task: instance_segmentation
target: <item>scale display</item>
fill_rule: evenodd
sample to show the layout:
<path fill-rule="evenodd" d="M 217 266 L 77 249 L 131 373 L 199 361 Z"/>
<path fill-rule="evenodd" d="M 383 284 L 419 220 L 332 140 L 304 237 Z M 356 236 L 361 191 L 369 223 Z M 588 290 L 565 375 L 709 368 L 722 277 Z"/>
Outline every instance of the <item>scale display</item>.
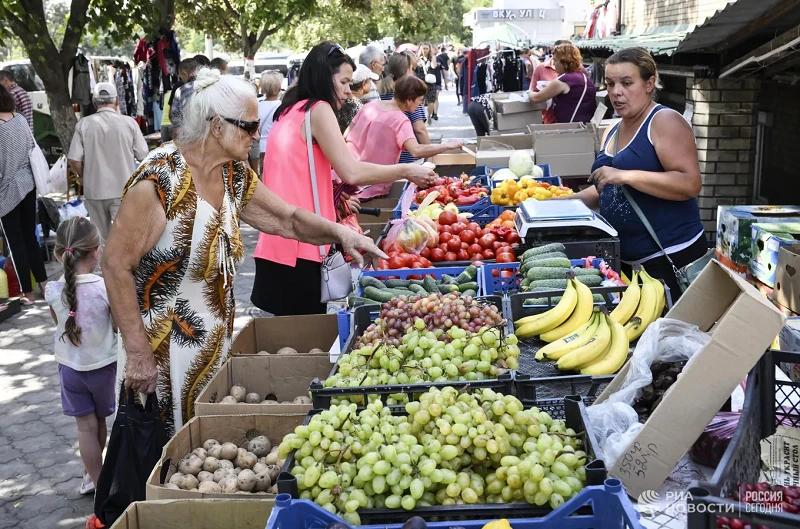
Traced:
<path fill-rule="evenodd" d="M 544 232 L 556 231 L 562 233 L 573 230 L 577 232 L 601 234 L 612 237 L 617 237 L 617 231 L 598 214 L 590 209 L 580 199 L 541 200 L 528 200 L 520 204 L 515 220 L 517 230 L 523 239 L 528 235 L 537 237 Z"/>

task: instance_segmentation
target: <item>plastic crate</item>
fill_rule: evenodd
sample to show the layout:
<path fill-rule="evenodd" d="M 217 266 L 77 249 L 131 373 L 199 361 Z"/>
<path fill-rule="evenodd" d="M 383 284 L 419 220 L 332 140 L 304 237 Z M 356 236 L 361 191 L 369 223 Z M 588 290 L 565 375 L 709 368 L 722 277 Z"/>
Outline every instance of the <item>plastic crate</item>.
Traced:
<path fill-rule="evenodd" d="M 356 290 L 357 296 L 362 296 L 363 292 L 360 282 L 362 277 L 374 277 L 380 280 L 385 280 L 391 278 L 405 279 L 409 276 L 422 276 L 431 275 L 440 280 L 442 276 L 446 274 L 456 276 L 463 272 L 470 265 L 466 264 L 462 266 L 446 266 L 425 268 L 411 269 L 379 270 L 363 270 L 360 274 Z M 482 291 L 478 290 L 477 294 L 481 297 Z M 479 278 L 476 277 L 476 283 Z M 452 262 L 447 263 L 452 265 Z"/>
<path fill-rule="evenodd" d="M 511 263 L 500 263 L 486 264 L 479 269 L 478 281 L 481 292 L 485 295 L 492 295 L 500 293 L 508 294 L 510 292 L 519 290 L 519 285 L 522 280 L 522 278 L 516 274 L 521 263 L 517 262 Z M 493 277 L 494 270 L 500 271 L 505 270 L 510 270 L 514 273 L 514 277 Z M 585 259 L 571 259 L 572 266 L 584 267 Z M 599 268 L 600 264 L 604 261 L 599 258 L 592 259 L 592 267 Z"/>
<path fill-rule="evenodd" d="M 329 408 L 331 397 L 379 395 L 383 397 L 393 394 L 409 394 L 425 392 L 432 387 L 443 387 L 455 385 L 460 385 L 475 388 L 490 388 L 505 394 L 514 394 L 514 375 L 510 372 L 495 379 L 466 382 L 451 381 L 447 382 L 428 382 L 412 384 L 404 384 L 349 387 L 332 387 L 326 388 L 318 379 L 314 379 L 309 388 L 314 408 Z M 363 306 L 356 308 L 348 314 L 341 312 L 337 315 L 340 338 L 341 354 L 349 353 L 353 348 L 357 339 L 372 322 L 378 317 L 379 312 L 375 306 Z M 497 306 L 505 317 L 503 301 L 499 296 L 492 296 L 479 298 Z M 348 316 L 346 340 L 342 341 L 342 334 L 344 330 L 344 316 Z M 338 361 L 332 368 L 329 376 L 335 375 L 338 370 Z"/>
<path fill-rule="evenodd" d="M 742 413 L 734 435 L 714 474 L 709 482 L 693 482 L 688 490 L 687 501 L 687 515 L 688 529 L 717 529 L 717 515 L 740 520 L 745 524 L 762 525 L 775 529 L 800 528 L 800 515 L 777 512 L 756 511 L 753 506 L 724 498 L 736 491 L 740 483 L 758 483 L 761 470 L 760 441 L 774 434 L 778 423 L 785 421 L 794 427 L 800 427 L 800 382 L 776 380 L 775 369 L 780 368 L 784 370 L 800 365 L 800 353 L 773 350 L 766 353 L 748 376 Z"/>
<path fill-rule="evenodd" d="M 620 271 L 621 267 L 620 252 L 620 244 L 618 238 L 591 239 L 581 236 L 577 236 L 566 234 L 561 234 L 549 239 L 533 240 L 528 241 L 524 239 L 521 243 L 519 250 L 520 254 L 529 249 L 550 243 L 559 242 L 564 245 L 567 257 L 571 259 L 579 259 L 591 256 L 603 259 L 614 271 Z"/>
<path fill-rule="evenodd" d="M 494 215 L 486 222 L 489 222 L 498 216 L 497 208 L 491 204 L 489 195 L 480 200 L 475 204 L 467 206 L 458 206 L 460 212 L 465 213 L 472 213 L 474 217 L 486 218 L 490 215 Z M 403 194 L 393 210 L 393 218 L 398 219 L 402 218 L 402 205 L 404 202 L 404 198 L 407 193 L 411 193 L 410 183 L 407 183 L 403 190 Z M 480 184 L 487 190 L 487 196 L 490 192 L 488 179 L 485 175 L 477 174 L 470 174 L 475 177 L 472 182 L 474 184 Z M 410 210 L 414 210 L 418 208 L 418 204 L 412 200 L 410 204 Z M 415 186 L 412 191 L 416 193 L 417 189 Z"/>
<path fill-rule="evenodd" d="M 566 502 L 558 509 L 541 518 L 525 518 L 513 520 L 514 529 L 636 529 L 642 527 L 638 520 L 639 515 L 628 498 L 619 480 L 610 478 L 600 485 L 586 487 L 574 498 Z M 281 494 L 277 497 L 265 529 L 324 529 L 328 524 L 336 522 L 352 527 L 310 500 L 293 500 L 289 494 Z M 480 529 L 492 519 L 459 521 L 458 526 L 464 529 Z M 357 529 L 401 529 L 401 523 L 388 525 L 384 524 L 368 526 L 361 526 Z M 454 525 L 450 522 L 431 522 L 426 525 L 430 529 L 450 529 Z M 579 513 L 581 508 L 588 504 L 592 507 L 592 514 L 586 515 Z M 407 516 L 416 515 L 413 510 Z"/>
<path fill-rule="evenodd" d="M 535 353 L 546 344 L 537 338 L 526 338 L 519 341 L 520 353 L 515 380 L 516 395 L 522 402 L 540 406 L 562 398 L 566 395 L 581 395 L 587 404 L 591 404 L 608 383 L 613 379 L 613 375 L 597 377 L 576 373 L 570 374 L 559 370 L 554 362 L 540 362 L 535 359 Z M 543 292 L 511 294 L 509 298 L 509 318 L 512 324 L 520 318 L 544 312 L 554 305 L 552 298 L 563 295 L 563 289 Z M 610 287 L 590 287 L 593 293 L 604 295 L 608 309 L 613 309 L 613 299 L 625 290 L 628 286 L 612 286 Z M 524 301 L 531 298 L 548 298 L 548 305 L 524 306 Z M 665 289 L 665 314 L 672 306 L 672 301 L 668 285 L 664 285 Z"/>
<path fill-rule="evenodd" d="M 382 528 L 393 523 L 401 524 L 410 516 L 420 516 L 429 521 L 433 519 L 446 520 L 458 520 L 459 526 L 466 520 L 490 520 L 502 518 L 542 518 L 553 512 L 549 507 L 541 507 L 525 503 L 511 503 L 509 504 L 459 505 L 449 506 L 445 509 L 441 506 L 419 507 L 410 512 L 402 509 L 362 509 L 358 511 L 363 523 L 369 525 L 374 524 Z M 553 408 L 560 404 L 560 414 L 552 414 L 549 409 L 541 408 L 555 418 L 563 418 L 568 428 L 584 434 L 584 450 L 587 454 L 586 476 L 587 486 L 601 486 L 607 478 L 607 470 L 602 460 L 595 459 L 596 436 L 591 427 L 585 407 L 579 396 L 572 396 L 562 399 L 561 403 L 554 403 Z M 277 481 L 279 494 L 287 494 L 294 498 L 299 498 L 296 478 L 289 472 L 294 465 L 294 451 L 287 457 Z M 323 410 L 313 409 L 306 418 L 304 425 L 314 416 Z M 405 410 L 394 407 L 391 412 L 396 415 L 405 415 Z M 553 527 L 585 527 L 560 524 Z M 428 527 L 452 527 L 452 523 L 442 526 L 433 525 Z M 512 520 L 514 529 L 518 529 L 517 520 Z M 591 514 L 591 509 L 585 509 L 581 514 Z M 612 526 L 593 526 L 600 529 Z M 563 506 L 554 512 L 556 513 L 562 512 Z M 303 526 L 291 525 L 293 529 Z"/>

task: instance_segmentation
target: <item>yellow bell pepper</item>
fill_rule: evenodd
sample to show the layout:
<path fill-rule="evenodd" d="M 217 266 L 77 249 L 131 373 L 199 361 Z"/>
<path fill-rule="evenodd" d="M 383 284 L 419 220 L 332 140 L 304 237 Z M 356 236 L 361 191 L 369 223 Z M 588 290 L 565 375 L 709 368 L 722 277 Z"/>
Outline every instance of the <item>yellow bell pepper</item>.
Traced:
<path fill-rule="evenodd" d="M 492 204 L 504 206 L 510 205 L 510 196 L 507 190 L 499 187 L 492 191 L 491 198 Z"/>
<path fill-rule="evenodd" d="M 499 519 L 501 520 L 496 520 L 488 523 L 484 525 L 482 529 L 512 529 L 507 519 Z"/>
<path fill-rule="evenodd" d="M 508 192 L 509 196 L 514 196 L 520 189 L 520 188 L 517 182 L 513 180 L 508 180 L 506 186 L 506 191 Z"/>
<path fill-rule="evenodd" d="M 527 192 L 523 189 L 521 189 L 515 193 L 513 197 L 514 205 L 518 205 L 519 203 L 523 202 L 529 198 Z"/>
<path fill-rule="evenodd" d="M 526 190 L 536 186 L 536 181 L 532 178 L 526 177 L 519 180 L 519 187 Z"/>

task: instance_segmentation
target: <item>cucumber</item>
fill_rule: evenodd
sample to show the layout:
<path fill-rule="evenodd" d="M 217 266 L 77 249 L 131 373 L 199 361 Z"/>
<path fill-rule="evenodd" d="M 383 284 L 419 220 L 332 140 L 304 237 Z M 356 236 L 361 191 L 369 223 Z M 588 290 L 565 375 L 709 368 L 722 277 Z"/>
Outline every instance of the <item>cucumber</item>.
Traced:
<path fill-rule="evenodd" d="M 377 305 L 382 304 L 372 299 L 356 296 L 351 296 L 348 300 L 349 306 L 354 308 L 359 306 L 372 304 Z"/>
<path fill-rule="evenodd" d="M 449 285 L 440 285 L 439 284 L 438 289 L 441 294 L 448 294 L 452 292 L 457 292 L 459 291 L 459 287 L 457 285 L 453 284 L 452 285 L 448 284 Z"/>
<path fill-rule="evenodd" d="M 410 280 L 410 284 L 413 284 L 421 286 L 424 288 L 423 280 Z"/>
<path fill-rule="evenodd" d="M 374 277 L 370 276 L 362 276 L 359 281 L 360 285 L 364 288 L 370 286 L 379 289 L 386 289 L 388 286 L 381 281 Z"/>
<path fill-rule="evenodd" d="M 428 293 L 438 293 L 438 288 L 435 280 L 430 276 L 426 276 L 423 282 L 422 288 Z M 420 292 L 421 295 L 425 295 L 425 293 Z"/>
<path fill-rule="evenodd" d="M 369 286 L 365 288 L 363 293 L 365 297 L 378 302 L 383 303 L 389 302 L 395 295 L 392 290 L 386 289 L 379 289 L 372 286 Z"/>
<path fill-rule="evenodd" d="M 567 279 L 557 279 L 532 280 L 530 282 L 531 291 L 537 287 L 545 287 L 551 289 L 565 289 L 567 284 Z M 591 287 L 600 286 L 602 282 L 602 277 L 595 275 L 582 275 L 575 278 L 580 282 Z"/>
<path fill-rule="evenodd" d="M 440 285 L 444 285 L 451 284 L 455 283 L 455 279 L 452 275 L 444 274 L 443 274 L 439 282 Z"/>
<path fill-rule="evenodd" d="M 525 260 L 525 262 L 520 265 L 520 274 L 524 275 L 531 267 L 535 266 L 538 261 L 547 259 L 556 258 L 567 258 L 566 254 L 559 252 L 552 252 L 547 254 L 537 255 Z"/>
<path fill-rule="evenodd" d="M 409 290 L 413 292 L 422 296 L 427 296 L 428 292 L 422 287 L 418 285 L 413 285 L 413 284 L 409 286 Z"/>
<path fill-rule="evenodd" d="M 461 295 L 466 297 L 467 296 L 473 297 L 473 298 L 477 296 L 477 294 L 475 290 L 469 289 L 470 290 L 463 291 L 461 294 Z"/>
<path fill-rule="evenodd" d="M 576 276 L 586 276 L 591 275 L 600 276 L 601 274 L 600 270 L 595 268 L 584 268 L 576 267 L 572 269 Z"/>
<path fill-rule="evenodd" d="M 523 253 L 524 254 L 520 257 L 520 261 L 523 262 L 529 258 L 534 256 L 548 253 L 553 252 L 565 252 L 565 246 L 560 243 L 553 243 L 529 249 Z"/>
<path fill-rule="evenodd" d="M 459 292 L 464 293 L 471 290 L 473 291 L 477 291 L 478 290 L 478 286 L 476 282 L 470 282 L 462 284 L 459 287 Z"/>
<path fill-rule="evenodd" d="M 545 267 L 566 268 L 568 269 L 572 266 L 570 260 L 566 258 L 550 258 L 534 261 L 532 267 Z"/>
<path fill-rule="evenodd" d="M 398 279 L 390 279 L 385 282 L 385 288 L 396 288 L 403 287 L 407 288 L 412 282 L 408 280 Z"/>
<path fill-rule="evenodd" d="M 525 278 L 521 281 L 520 286 L 520 290 L 522 291 L 526 291 L 529 289 L 531 281 L 529 279 Z"/>
<path fill-rule="evenodd" d="M 523 307 L 529 306 L 544 305 L 548 305 L 548 298 L 529 298 L 523 301 Z M 593 301 L 596 303 L 601 303 L 606 302 L 602 295 L 598 294 L 593 294 Z M 552 304 L 557 304 L 561 300 L 561 296 L 557 296 L 552 298 Z"/>
<path fill-rule="evenodd" d="M 570 271 L 570 268 L 550 267 L 537 267 L 532 268 L 527 272 L 526 277 L 532 281 L 548 279 L 566 279 L 567 275 Z"/>
<path fill-rule="evenodd" d="M 456 277 L 455 282 L 456 284 L 461 285 L 465 283 L 471 282 L 473 279 L 467 272 L 466 270 L 460 274 Z"/>

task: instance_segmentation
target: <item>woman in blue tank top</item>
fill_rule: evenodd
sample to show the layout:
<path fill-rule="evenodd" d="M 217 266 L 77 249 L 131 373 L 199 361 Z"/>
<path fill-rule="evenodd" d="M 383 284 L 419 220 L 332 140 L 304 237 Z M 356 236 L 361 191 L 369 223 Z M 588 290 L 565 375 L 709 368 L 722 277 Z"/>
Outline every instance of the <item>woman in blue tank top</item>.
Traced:
<path fill-rule="evenodd" d="M 606 75 L 609 97 L 616 112 L 623 120 L 607 132 L 600 152 L 593 165 L 590 180 L 595 185 L 574 195 L 599 212 L 619 233 L 623 271 L 630 274 L 632 265 L 638 263 L 643 265 L 651 276 L 664 280 L 672 291 L 673 300 L 677 299 L 679 291 L 672 267 L 634 210 L 623 192 L 623 186 L 637 203 L 656 233 L 664 249 L 678 269 L 702 257 L 708 249 L 696 199 L 701 189 L 701 179 L 694 136 L 690 126 L 680 114 L 651 100 L 658 81 L 655 62 L 644 48 L 629 48 L 615 53 L 606 62 Z"/>

